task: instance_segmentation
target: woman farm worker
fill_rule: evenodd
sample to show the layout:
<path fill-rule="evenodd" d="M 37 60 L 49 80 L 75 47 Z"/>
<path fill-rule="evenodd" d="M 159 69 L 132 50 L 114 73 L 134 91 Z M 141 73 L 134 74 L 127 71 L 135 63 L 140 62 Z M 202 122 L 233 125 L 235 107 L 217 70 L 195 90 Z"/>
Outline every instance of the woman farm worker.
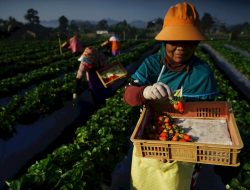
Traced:
<path fill-rule="evenodd" d="M 75 100 L 80 93 L 80 87 L 83 74 L 84 70 L 86 73 L 86 78 L 88 82 L 90 92 L 96 104 L 101 104 L 110 94 L 110 89 L 104 87 L 101 82 L 96 73 L 96 71 L 106 65 L 106 57 L 100 52 L 96 49 L 92 47 L 86 47 L 84 51 L 78 60 L 80 61 L 80 65 L 76 75 L 76 87 L 74 95 L 73 93 L 73 97 Z"/>
<path fill-rule="evenodd" d="M 101 44 L 102 47 L 109 46 L 110 48 L 110 49 L 112 56 L 115 56 L 120 54 L 120 41 L 118 37 L 116 35 L 112 34 L 112 36 L 106 41 Z"/>
<path fill-rule="evenodd" d="M 83 48 L 82 44 L 78 38 L 78 35 L 76 31 L 73 36 L 69 39 L 69 41 L 64 43 L 61 47 L 64 48 L 66 48 L 70 49 L 70 50 L 74 56 L 75 54 L 76 56 L 81 54 L 83 50 Z"/>
<path fill-rule="evenodd" d="M 180 3 L 170 7 L 164 18 L 164 23 L 162 29 L 155 38 L 162 43 L 161 50 L 157 53 L 146 58 L 142 64 L 132 76 L 133 82 L 125 88 L 124 99 L 126 103 L 132 106 L 139 106 L 147 103 L 147 102 L 172 96 L 172 92 L 183 87 L 183 98 L 187 101 L 197 101 L 214 99 L 217 94 L 216 83 L 213 73 L 209 66 L 193 54 L 199 42 L 205 40 L 199 28 L 199 17 L 198 13 L 193 5 L 189 3 Z M 166 163 L 153 159 L 139 157 L 135 156 L 135 148 L 133 152 L 131 171 L 131 188 L 139 190 L 189 190 L 191 186 L 192 176 L 195 164 L 175 161 L 170 163 Z"/>

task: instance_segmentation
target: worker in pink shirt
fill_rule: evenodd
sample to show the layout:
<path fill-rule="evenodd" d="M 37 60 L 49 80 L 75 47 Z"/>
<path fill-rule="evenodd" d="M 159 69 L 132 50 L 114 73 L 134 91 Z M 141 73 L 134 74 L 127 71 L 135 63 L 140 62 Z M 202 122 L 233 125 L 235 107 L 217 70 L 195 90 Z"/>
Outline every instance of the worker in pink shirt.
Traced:
<path fill-rule="evenodd" d="M 67 48 L 70 49 L 73 55 L 78 55 L 82 53 L 83 52 L 83 48 L 82 44 L 78 38 L 78 34 L 76 33 L 74 33 L 73 38 L 72 36 L 69 40 L 69 42 L 63 44 L 62 46 L 63 48 Z"/>

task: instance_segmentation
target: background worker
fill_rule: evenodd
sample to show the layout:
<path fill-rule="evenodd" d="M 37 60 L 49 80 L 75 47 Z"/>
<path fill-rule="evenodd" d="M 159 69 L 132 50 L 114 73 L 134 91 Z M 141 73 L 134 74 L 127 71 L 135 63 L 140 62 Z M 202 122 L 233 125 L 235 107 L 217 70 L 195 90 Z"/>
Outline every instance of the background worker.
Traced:
<path fill-rule="evenodd" d="M 71 49 L 69 50 L 73 53 L 72 54 L 76 56 L 82 53 L 83 52 L 83 48 L 82 44 L 78 38 L 78 34 L 77 33 L 73 33 L 75 34 L 70 38 L 68 42 L 62 44 L 62 48 L 66 48 Z"/>
<path fill-rule="evenodd" d="M 113 35 L 109 38 L 110 39 L 106 41 L 101 44 L 101 47 L 108 47 L 110 52 L 111 52 L 111 55 L 114 56 L 119 55 L 120 53 L 120 41 L 118 37 L 116 35 L 112 34 Z"/>
<path fill-rule="evenodd" d="M 155 38 L 162 44 L 160 51 L 153 55 L 147 57 L 135 73 L 131 76 L 133 80 L 130 84 L 126 86 L 124 94 L 124 101 L 131 106 L 138 106 L 145 105 L 155 100 L 166 100 L 172 96 L 172 92 L 183 87 L 182 95 L 185 101 L 192 101 L 213 100 L 217 94 L 216 82 L 213 73 L 208 64 L 204 62 L 194 55 L 195 50 L 200 41 L 206 40 L 205 39 L 199 28 L 199 15 L 194 6 L 190 3 L 179 3 L 174 6 L 170 7 L 164 18 L 164 23 L 162 29 Z M 176 161 L 169 162 L 135 156 L 135 148 L 133 151 L 131 169 L 131 189 L 144 190 L 188 190 L 194 186 L 195 178 L 199 169 L 196 164 Z M 123 185 L 122 179 L 120 182 L 112 181 L 113 190 L 117 184 Z M 119 170 L 113 172 L 119 175 Z M 121 168 L 131 168 L 128 166 Z"/>
<path fill-rule="evenodd" d="M 96 71 L 106 65 L 106 58 L 103 53 L 102 53 L 93 47 L 86 47 L 84 51 L 78 60 L 80 61 L 80 63 L 76 76 L 76 84 L 75 91 L 73 95 L 73 99 L 77 99 L 77 97 L 80 93 L 80 87 L 84 71 L 86 74 L 86 79 L 88 82 L 90 92 L 94 101 L 96 105 L 103 103 L 106 98 L 109 97 L 110 93 L 111 92 L 109 88 L 105 88 L 98 77 L 96 73 Z"/>

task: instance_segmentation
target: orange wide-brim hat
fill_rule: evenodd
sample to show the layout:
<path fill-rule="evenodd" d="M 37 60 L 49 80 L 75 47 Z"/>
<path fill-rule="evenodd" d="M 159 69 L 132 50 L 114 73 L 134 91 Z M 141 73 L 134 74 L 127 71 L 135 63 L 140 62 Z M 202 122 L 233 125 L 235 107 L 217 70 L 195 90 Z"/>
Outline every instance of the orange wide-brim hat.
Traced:
<path fill-rule="evenodd" d="M 188 3 L 179 3 L 174 6 L 170 7 L 170 8 L 166 14 L 164 19 L 164 23 L 162 29 L 159 33 L 155 38 L 156 40 L 165 41 L 202 41 L 206 39 L 200 30 L 199 25 L 199 15 L 195 8 L 192 4 Z"/>

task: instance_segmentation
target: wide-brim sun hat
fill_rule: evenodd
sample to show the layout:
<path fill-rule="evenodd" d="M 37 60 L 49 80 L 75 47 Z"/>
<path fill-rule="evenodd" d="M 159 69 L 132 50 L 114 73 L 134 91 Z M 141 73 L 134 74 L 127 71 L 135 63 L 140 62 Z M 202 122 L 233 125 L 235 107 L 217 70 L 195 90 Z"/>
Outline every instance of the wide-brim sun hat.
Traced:
<path fill-rule="evenodd" d="M 202 41 L 206 39 L 200 30 L 199 25 L 199 15 L 195 8 L 192 4 L 188 3 L 179 3 L 174 6 L 170 7 L 164 18 L 164 23 L 162 29 L 155 38 L 156 40 L 163 41 Z"/>

